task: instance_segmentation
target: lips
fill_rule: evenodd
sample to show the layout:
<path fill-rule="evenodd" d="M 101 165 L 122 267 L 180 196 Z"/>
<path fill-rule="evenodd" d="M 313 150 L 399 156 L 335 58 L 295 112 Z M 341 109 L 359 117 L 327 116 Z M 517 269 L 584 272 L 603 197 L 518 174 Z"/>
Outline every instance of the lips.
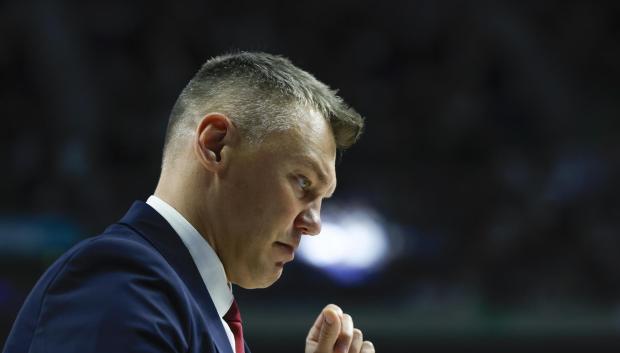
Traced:
<path fill-rule="evenodd" d="M 285 262 L 289 262 L 293 260 L 294 258 L 295 251 L 295 247 L 291 245 L 284 243 L 280 242 L 276 242 L 275 247 L 277 248 L 278 252 L 282 257 L 281 261 Z"/>

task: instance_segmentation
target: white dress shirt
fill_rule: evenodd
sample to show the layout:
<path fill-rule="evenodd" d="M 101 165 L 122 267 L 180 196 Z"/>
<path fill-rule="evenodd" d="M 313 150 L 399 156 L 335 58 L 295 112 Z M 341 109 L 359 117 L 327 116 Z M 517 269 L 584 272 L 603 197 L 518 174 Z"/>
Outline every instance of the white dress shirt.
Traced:
<path fill-rule="evenodd" d="M 202 278 L 208 292 L 214 304 L 227 335 L 233 351 L 235 353 L 235 338 L 229 326 L 223 318 L 231 306 L 234 299 L 232 292 L 231 286 L 227 279 L 223 265 L 215 252 L 209 244 L 193 226 L 175 209 L 167 203 L 154 195 L 151 195 L 146 202 L 149 205 L 159 213 L 170 225 L 179 236 L 189 252 Z"/>

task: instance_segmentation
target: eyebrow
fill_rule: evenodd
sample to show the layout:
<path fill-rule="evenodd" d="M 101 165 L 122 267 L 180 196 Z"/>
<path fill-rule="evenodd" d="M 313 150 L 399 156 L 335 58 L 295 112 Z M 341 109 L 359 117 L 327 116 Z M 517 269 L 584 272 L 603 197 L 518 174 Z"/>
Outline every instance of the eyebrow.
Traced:
<path fill-rule="evenodd" d="M 304 157 L 302 163 L 309 167 L 313 170 L 314 174 L 316 174 L 319 180 L 323 185 L 327 185 L 327 178 L 326 174 L 322 171 L 322 169 L 317 162 L 313 159 L 309 157 Z M 336 188 L 336 183 L 334 186 L 334 190 L 329 194 L 325 196 L 325 198 L 329 198 L 333 196 L 334 193 Z"/>

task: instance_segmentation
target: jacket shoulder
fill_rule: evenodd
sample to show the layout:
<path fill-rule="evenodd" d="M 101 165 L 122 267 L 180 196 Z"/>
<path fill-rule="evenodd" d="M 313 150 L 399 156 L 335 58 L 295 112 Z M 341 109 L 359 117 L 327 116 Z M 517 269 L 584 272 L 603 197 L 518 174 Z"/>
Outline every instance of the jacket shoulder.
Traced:
<path fill-rule="evenodd" d="M 106 263 L 113 264 L 120 267 L 127 264 L 126 270 L 132 270 L 162 267 L 164 268 L 169 267 L 164 257 L 159 253 L 157 249 L 131 229 L 120 225 L 115 225 L 110 227 L 103 233 L 99 235 L 85 240 L 79 243 L 71 249 L 59 260 L 63 260 L 65 266 L 72 266 L 81 265 L 89 269 L 97 264 Z M 131 265 L 137 265 L 138 269 Z"/>
<path fill-rule="evenodd" d="M 193 317 L 192 307 L 180 278 L 159 252 L 145 240 L 130 229 L 122 226 L 113 226 L 100 235 L 81 241 L 56 261 L 33 290 L 25 305 L 24 322 L 30 322 L 35 326 L 30 347 L 32 352 L 46 351 L 85 352 L 126 351 L 154 352 L 164 351 L 175 352 L 187 352 L 191 336 Z"/>

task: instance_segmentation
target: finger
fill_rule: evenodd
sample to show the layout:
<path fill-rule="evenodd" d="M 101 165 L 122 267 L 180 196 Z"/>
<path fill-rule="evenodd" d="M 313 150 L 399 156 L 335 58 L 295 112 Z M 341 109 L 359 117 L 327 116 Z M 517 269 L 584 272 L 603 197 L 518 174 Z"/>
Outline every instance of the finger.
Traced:
<path fill-rule="evenodd" d="M 318 341 L 324 318 L 323 316 L 323 312 L 321 312 L 317 317 L 310 330 L 308 334 L 306 339 L 307 341 L 311 341 L 318 342 Z"/>
<path fill-rule="evenodd" d="M 343 314 L 342 319 L 342 327 L 338 339 L 334 348 L 335 353 L 345 353 L 349 352 L 349 349 L 352 341 L 353 335 L 353 329 L 354 329 L 352 317 L 347 314 Z"/>
<path fill-rule="evenodd" d="M 337 340 L 338 340 L 341 329 L 341 321 L 340 317 L 336 311 L 332 308 L 325 308 L 322 313 L 323 319 L 321 326 L 316 352 L 333 352 L 333 348 Z"/>
<path fill-rule="evenodd" d="M 326 310 L 330 309 L 336 312 L 339 317 L 342 315 L 342 310 L 338 306 L 333 304 L 330 304 L 325 307 L 317 317 L 310 330 L 306 339 L 308 341 L 318 342 L 319 340 L 322 327 L 325 320 L 324 313 Z"/>
<path fill-rule="evenodd" d="M 353 331 L 353 337 L 349 351 L 349 353 L 360 353 L 363 341 L 363 336 L 362 331 L 356 328 Z"/>
<path fill-rule="evenodd" d="M 371 341 L 364 341 L 361 348 L 360 353 L 375 353 L 375 348 Z"/>

